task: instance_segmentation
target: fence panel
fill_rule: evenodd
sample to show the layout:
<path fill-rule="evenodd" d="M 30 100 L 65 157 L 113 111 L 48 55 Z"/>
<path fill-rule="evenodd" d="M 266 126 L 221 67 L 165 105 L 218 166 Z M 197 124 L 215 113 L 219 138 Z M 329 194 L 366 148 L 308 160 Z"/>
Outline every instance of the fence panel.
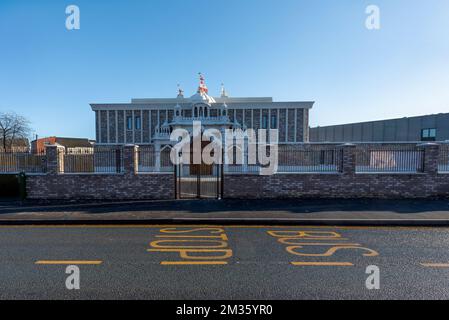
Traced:
<path fill-rule="evenodd" d="M 166 148 L 160 152 L 159 157 L 154 149 L 150 148 L 141 147 L 138 151 L 138 172 L 145 172 L 172 173 L 174 170 L 174 166 L 172 162 L 170 157 L 170 153 L 171 149 L 170 148 Z"/>
<path fill-rule="evenodd" d="M 367 146 L 359 145 L 356 150 L 356 173 L 415 173 L 422 172 L 424 167 L 424 152 L 422 149 L 418 149 L 415 145 L 406 146 L 397 145 L 399 146 Z"/>
<path fill-rule="evenodd" d="M 47 163 L 45 154 L 39 154 L 7 152 L 8 153 L 0 153 L 0 173 L 18 173 L 22 172 L 29 173 L 45 173 L 47 170 Z"/>
<path fill-rule="evenodd" d="M 279 150 L 278 172 L 285 173 L 334 173 L 339 172 L 342 159 L 342 151 L 337 149 L 311 149 L 307 150 L 289 149 Z"/>
<path fill-rule="evenodd" d="M 449 144 L 441 144 L 440 147 L 438 162 L 438 172 L 445 173 L 449 173 Z"/>
<path fill-rule="evenodd" d="M 283 148 L 278 151 L 278 168 L 277 173 L 336 173 L 340 171 L 340 169 L 342 158 L 342 151 L 335 148 L 300 149 L 291 147 L 293 148 Z M 256 164 L 249 164 L 246 157 L 246 164 L 225 164 L 224 169 L 226 173 L 259 173 L 261 168 L 265 166 L 261 164 L 259 158 Z"/>
<path fill-rule="evenodd" d="M 93 149 L 90 151 L 81 151 L 66 153 L 64 155 L 64 173 L 119 173 L 123 172 L 123 150 L 119 148 L 120 149 Z"/>

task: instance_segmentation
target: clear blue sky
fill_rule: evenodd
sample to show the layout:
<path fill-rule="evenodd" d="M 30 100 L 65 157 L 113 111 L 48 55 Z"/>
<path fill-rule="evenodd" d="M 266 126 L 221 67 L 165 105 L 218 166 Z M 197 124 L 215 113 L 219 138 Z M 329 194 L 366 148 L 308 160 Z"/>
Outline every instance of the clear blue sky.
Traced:
<path fill-rule="evenodd" d="M 0 111 L 13 110 L 28 117 L 39 135 L 94 137 L 94 116 L 88 103 L 127 102 L 132 98 L 159 97 L 175 97 L 177 83 L 181 83 L 187 95 L 193 94 L 197 84 L 197 72 L 205 73 L 210 92 L 218 95 L 220 83 L 224 82 L 231 96 L 273 96 L 275 100 L 316 100 L 311 116 L 312 126 L 444 112 L 449 112 L 449 0 L 338 0 L 135 0 L 71 0 L 0 0 Z M 381 12 L 381 30 L 370 31 L 365 28 L 365 7 L 370 4 L 379 5 Z M 71 4 L 79 5 L 81 13 L 81 30 L 69 31 L 65 28 L 65 7 Z"/>

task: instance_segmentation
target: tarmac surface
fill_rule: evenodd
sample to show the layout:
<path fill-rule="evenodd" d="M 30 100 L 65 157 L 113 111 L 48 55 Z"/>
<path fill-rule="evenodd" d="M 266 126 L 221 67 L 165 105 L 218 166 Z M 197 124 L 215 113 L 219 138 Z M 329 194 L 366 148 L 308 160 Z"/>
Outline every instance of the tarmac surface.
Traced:
<path fill-rule="evenodd" d="M 227 223 L 283 224 L 285 223 L 296 224 L 353 225 L 438 225 L 449 226 L 449 200 L 366 200 L 360 199 L 354 200 L 348 199 L 304 200 L 286 199 L 279 200 L 186 200 L 111 202 L 39 202 L 0 202 L 0 224 L 15 223 L 136 223 Z"/>
<path fill-rule="evenodd" d="M 449 299 L 449 228 L 395 227 L 332 227 L 292 226 L 204 225 L 200 226 L 174 225 L 133 225 L 0 226 L 0 299 L 186 299 L 190 300 L 213 299 Z M 79 267 L 79 289 L 67 290 L 66 282 L 71 273 L 65 269 L 72 265 Z M 368 289 L 366 284 L 374 266 L 378 271 L 379 289 Z"/>

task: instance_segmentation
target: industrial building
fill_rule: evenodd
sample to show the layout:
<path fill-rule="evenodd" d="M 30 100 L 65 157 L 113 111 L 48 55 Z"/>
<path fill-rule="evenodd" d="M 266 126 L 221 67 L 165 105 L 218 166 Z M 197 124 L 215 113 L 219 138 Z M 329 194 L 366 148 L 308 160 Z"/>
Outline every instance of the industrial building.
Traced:
<path fill-rule="evenodd" d="M 449 140 L 449 113 L 436 114 L 385 120 L 365 122 L 310 128 L 310 142 L 404 142 L 427 141 L 444 141 Z"/>

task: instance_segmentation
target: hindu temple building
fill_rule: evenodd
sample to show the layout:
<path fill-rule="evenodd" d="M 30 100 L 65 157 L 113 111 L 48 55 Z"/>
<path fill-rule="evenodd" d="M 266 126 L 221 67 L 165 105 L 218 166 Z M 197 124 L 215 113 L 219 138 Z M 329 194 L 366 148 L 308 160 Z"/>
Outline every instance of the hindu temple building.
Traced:
<path fill-rule="evenodd" d="M 96 137 L 97 145 L 121 145 L 125 144 L 148 145 L 153 145 L 159 149 L 165 145 L 173 145 L 169 138 L 171 131 L 177 128 L 191 128 L 193 121 L 200 121 L 204 128 L 214 127 L 220 130 L 236 128 L 249 129 L 279 129 L 279 144 L 295 144 L 309 142 L 309 111 L 315 103 L 310 101 L 288 101 L 278 102 L 269 97 L 233 97 L 228 94 L 223 85 L 219 96 L 214 98 L 210 95 L 203 75 L 200 73 L 198 90 L 191 97 L 185 97 L 183 90 L 178 87 L 177 97 L 171 98 L 155 98 L 133 99 L 128 103 L 94 103 L 90 105 L 95 113 L 96 125 Z"/>

